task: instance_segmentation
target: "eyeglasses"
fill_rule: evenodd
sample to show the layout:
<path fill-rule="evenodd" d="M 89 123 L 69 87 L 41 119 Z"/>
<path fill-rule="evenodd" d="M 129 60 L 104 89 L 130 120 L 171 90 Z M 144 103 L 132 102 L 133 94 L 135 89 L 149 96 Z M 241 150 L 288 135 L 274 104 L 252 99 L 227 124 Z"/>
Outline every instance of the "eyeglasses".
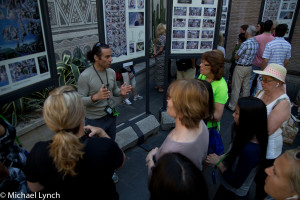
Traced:
<path fill-rule="evenodd" d="M 271 82 L 276 80 L 270 79 L 272 80 L 264 79 L 261 77 L 259 77 L 259 80 L 265 83 Z"/>
<path fill-rule="evenodd" d="M 294 158 L 296 160 L 300 160 L 300 151 L 299 149 L 296 153 L 295 151 Z"/>
<path fill-rule="evenodd" d="M 199 65 L 203 64 L 205 66 L 210 66 L 210 64 L 199 63 L 201 64 Z"/>

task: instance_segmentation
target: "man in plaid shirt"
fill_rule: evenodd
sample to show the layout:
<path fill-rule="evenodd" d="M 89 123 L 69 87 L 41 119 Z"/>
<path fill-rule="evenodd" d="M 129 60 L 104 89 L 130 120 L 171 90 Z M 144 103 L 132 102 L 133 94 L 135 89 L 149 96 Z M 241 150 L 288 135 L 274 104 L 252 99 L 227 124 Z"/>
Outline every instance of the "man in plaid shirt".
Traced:
<path fill-rule="evenodd" d="M 235 58 L 236 60 L 236 64 L 237 64 L 234 70 L 232 81 L 232 91 L 230 101 L 228 105 L 229 110 L 233 111 L 235 110 L 235 106 L 239 97 L 239 94 L 242 87 L 242 97 L 248 96 L 249 90 L 249 82 L 251 74 L 252 66 L 253 61 L 257 54 L 258 53 L 259 45 L 255 39 L 254 38 L 255 35 L 257 30 L 256 30 L 255 26 L 250 25 L 248 28 L 245 35 L 247 39 L 246 41 L 242 43 L 239 49 L 236 54 Z"/>

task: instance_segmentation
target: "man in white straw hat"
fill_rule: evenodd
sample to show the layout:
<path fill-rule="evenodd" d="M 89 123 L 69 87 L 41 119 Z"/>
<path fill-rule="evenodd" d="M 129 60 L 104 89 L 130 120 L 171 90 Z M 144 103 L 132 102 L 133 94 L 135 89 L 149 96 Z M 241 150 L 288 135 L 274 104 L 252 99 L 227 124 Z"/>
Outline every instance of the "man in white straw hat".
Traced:
<path fill-rule="evenodd" d="M 262 86 L 263 90 L 260 90 L 256 95 L 256 97 L 261 99 L 266 105 L 268 117 L 268 135 L 269 133 L 267 151 L 265 163 L 262 165 L 256 177 L 256 191 L 257 199 L 264 199 L 264 181 L 267 175 L 264 173 L 264 169 L 273 165 L 274 160 L 282 153 L 283 142 L 282 133 L 282 125 L 289 119 L 291 107 L 289 98 L 286 93 L 284 87 L 287 70 L 282 65 L 271 63 L 262 71 L 258 70 L 254 70 L 253 72 L 261 75 L 260 79 Z"/>

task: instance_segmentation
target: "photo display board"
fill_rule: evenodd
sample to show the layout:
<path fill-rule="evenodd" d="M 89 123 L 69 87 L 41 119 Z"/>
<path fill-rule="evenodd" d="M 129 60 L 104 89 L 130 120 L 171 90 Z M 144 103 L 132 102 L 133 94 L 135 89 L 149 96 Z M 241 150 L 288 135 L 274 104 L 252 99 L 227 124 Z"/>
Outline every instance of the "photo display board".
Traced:
<path fill-rule="evenodd" d="M 295 24 L 296 16 L 297 16 L 299 9 L 299 0 L 265 0 L 263 3 L 263 8 L 261 16 L 261 21 L 264 22 L 268 20 L 273 20 L 271 21 L 277 20 L 279 25 L 280 24 L 287 24 L 288 26 L 288 31 L 285 36 L 285 38 L 289 38 L 290 41 L 291 39 L 292 34 Z"/>
<path fill-rule="evenodd" d="M 105 38 L 105 42 L 109 45 L 112 50 L 113 56 L 113 63 L 116 63 L 141 57 L 145 57 L 146 25 L 146 0 L 103 0 L 103 15 Z"/>
<path fill-rule="evenodd" d="M 47 5 L 43 2 L 36 0 L 29 0 L 25 1 L 0 1 L 0 12 L 1 10 L 0 27 L 1 31 L 0 36 L 0 94 L 1 102 L 8 97 L 3 95 L 9 94 L 15 96 L 20 96 L 19 92 L 26 93 L 26 87 L 27 89 L 27 93 L 34 92 L 33 90 L 27 88 L 35 85 L 35 88 L 40 87 L 46 87 L 41 82 L 48 80 L 50 82 L 46 85 L 53 85 L 55 81 L 53 77 L 57 70 L 51 70 L 50 63 L 53 63 L 53 51 L 49 52 L 49 48 L 53 50 L 51 35 L 49 22 L 45 23 L 43 17 L 47 16 L 46 11 Z M 16 91 L 20 91 L 13 95 L 12 93 Z M 50 62 L 49 54 L 51 54 L 51 62 Z"/>
<path fill-rule="evenodd" d="M 228 29 L 226 29 L 229 13 L 229 1 L 231 0 L 223 0 L 222 11 L 220 25 L 220 30 L 223 34 L 223 35 L 227 34 L 226 31 Z"/>
<path fill-rule="evenodd" d="M 214 32 L 219 30 L 217 17 L 218 7 L 218 0 L 174 0 L 172 7 L 172 15 L 171 38 L 171 54 L 191 54 L 203 53 L 209 50 L 213 50 L 214 41 L 216 33 Z"/>

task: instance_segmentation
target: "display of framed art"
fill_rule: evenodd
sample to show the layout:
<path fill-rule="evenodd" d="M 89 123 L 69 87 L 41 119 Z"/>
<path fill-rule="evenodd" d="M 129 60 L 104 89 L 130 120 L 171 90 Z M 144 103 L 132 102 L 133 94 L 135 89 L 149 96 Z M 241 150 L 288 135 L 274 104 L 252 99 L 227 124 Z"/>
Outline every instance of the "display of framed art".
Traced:
<path fill-rule="evenodd" d="M 223 0 L 222 11 L 221 19 L 220 24 L 220 31 L 224 34 L 222 35 L 226 35 L 227 30 L 227 26 L 229 19 L 230 10 L 231 0 Z"/>
<path fill-rule="evenodd" d="M 175 0 L 169 2 L 168 9 L 168 13 L 170 13 L 168 18 L 167 39 L 169 34 L 171 39 L 170 50 L 170 54 L 200 54 L 212 49 L 216 46 L 215 41 L 217 37 L 219 29 L 220 17 L 217 13 L 220 13 L 221 9 L 220 1 L 216 0 Z"/>
<path fill-rule="evenodd" d="M 223 0 L 222 8 L 222 12 L 220 24 L 220 30 L 223 34 L 224 38 L 224 43 L 223 45 L 226 50 L 227 41 L 228 31 L 229 22 L 230 18 L 230 13 L 232 0 Z"/>
<path fill-rule="evenodd" d="M 56 69 L 50 26 L 46 2 L 39 0 L 29 0 L 25 1 L 0 1 L 0 27 L 1 31 L 0 36 L 0 101 L 1 104 L 11 101 L 49 86 L 56 85 Z"/>
<path fill-rule="evenodd" d="M 297 0 L 263 0 L 262 3 L 260 17 L 260 21 L 264 22 L 268 20 L 273 20 L 271 21 L 277 20 L 278 24 L 283 24 L 283 23 L 288 25 L 288 31 L 285 36 L 285 39 L 286 37 L 288 41 L 291 41 L 294 28 L 299 10 L 299 1 Z"/>
<path fill-rule="evenodd" d="M 146 58 L 146 45 L 148 45 L 146 42 L 146 38 L 148 38 L 147 23 L 148 23 L 147 14 L 147 8 L 149 8 L 149 2 L 145 0 L 102 0 L 100 9 L 103 10 L 103 15 L 99 16 L 100 20 L 99 21 L 100 24 L 99 27 L 104 27 L 99 29 L 100 36 L 100 40 L 105 41 L 109 45 L 112 50 L 113 56 L 113 66 L 117 63 L 125 62 L 130 60 L 131 61 L 138 58 Z"/>

